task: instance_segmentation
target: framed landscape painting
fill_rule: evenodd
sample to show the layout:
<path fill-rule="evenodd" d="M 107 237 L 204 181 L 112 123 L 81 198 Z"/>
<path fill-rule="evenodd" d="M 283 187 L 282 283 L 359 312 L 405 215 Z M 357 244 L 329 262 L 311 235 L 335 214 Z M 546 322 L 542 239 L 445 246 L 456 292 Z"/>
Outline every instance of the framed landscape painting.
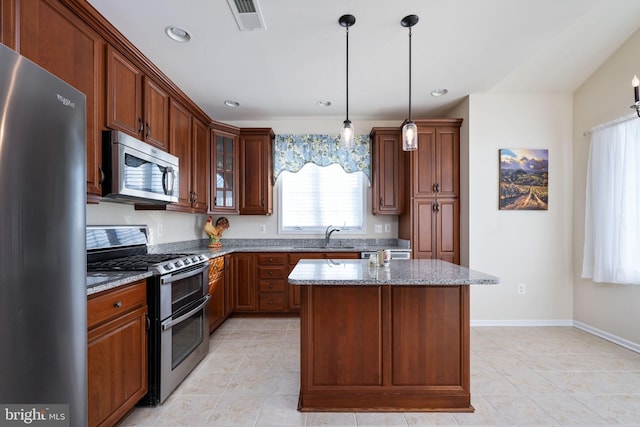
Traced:
<path fill-rule="evenodd" d="M 504 210 L 548 210 L 548 149 L 499 149 L 500 161 L 499 209 Z"/>

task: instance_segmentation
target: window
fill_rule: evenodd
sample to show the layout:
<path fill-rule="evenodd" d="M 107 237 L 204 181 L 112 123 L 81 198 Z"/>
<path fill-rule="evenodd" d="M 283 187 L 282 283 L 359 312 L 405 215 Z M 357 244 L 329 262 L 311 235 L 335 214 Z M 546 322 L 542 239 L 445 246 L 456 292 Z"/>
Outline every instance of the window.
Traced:
<path fill-rule="evenodd" d="M 323 167 L 308 162 L 298 173 L 282 172 L 279 179 L 279 233 L 292 233 L 313 234 L 325 231 L 327 226 L 332 225 L 353 233 L 365 232 L 365 221 L 366 177 L 362 172 L 346 173 L 340 165 L 334 164 Z"/>
<path fill-rule="evenodd" d="M 596 282 L 631 284 L 640 284 L 640 220 L 640 174 L 637 169 L 640 162 L 640 121 L 633 117 L 629 119 L 604 125 L 593 129 L 587 176 L 585 216 L 585 235 L 582 277 L 591 279 Z"/>

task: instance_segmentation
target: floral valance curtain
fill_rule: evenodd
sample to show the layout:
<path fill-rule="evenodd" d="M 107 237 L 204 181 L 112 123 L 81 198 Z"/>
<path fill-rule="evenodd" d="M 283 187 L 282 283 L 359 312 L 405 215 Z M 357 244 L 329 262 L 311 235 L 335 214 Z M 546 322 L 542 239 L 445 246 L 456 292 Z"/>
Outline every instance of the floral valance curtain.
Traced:
<path fill-rule="evenodd" d="M 371 182 L 370 171 L 370 143 L 367 135 L 355 136 L 353 145 L 346 147 L 340 143 L 340 135 L 329 135 L 315 134 L 297 135 L 287 134 L 285 135 L 276 135 L 274 151 L 274 182 L 282 171 L 297 172 L 307 163 L 313 163 L 319 166 L 327 166 L 333 164 L 340 164 L 347 173 L 362 171 Z"/>

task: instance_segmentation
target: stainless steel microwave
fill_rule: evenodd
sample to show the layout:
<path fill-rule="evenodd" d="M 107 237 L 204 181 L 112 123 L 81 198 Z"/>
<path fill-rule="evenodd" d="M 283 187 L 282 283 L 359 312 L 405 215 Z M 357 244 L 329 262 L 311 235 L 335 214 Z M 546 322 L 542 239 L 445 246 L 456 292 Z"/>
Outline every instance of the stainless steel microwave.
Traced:
<path fill-rule="evenodd" d="M 179 158 L 119 131 L 103 131 L 103 197 L 116 201 L 145 204 L 166 204 L 178 201 Z"/>

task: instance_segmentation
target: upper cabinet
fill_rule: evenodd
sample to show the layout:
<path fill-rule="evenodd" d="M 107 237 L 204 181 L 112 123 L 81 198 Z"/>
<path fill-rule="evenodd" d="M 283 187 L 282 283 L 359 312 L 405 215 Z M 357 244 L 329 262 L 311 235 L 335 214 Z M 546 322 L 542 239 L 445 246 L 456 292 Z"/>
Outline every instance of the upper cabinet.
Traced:
<path fill-rule="evenodd" d="M 218 124 L 214 124 L 211 132 L 210 151 L 210 178 L 209 213 L 239 214 L 238 194 L 239 152 L 238 129 Z"/>
<path fill-rule="evenodd" d="M 207 187 L 209 172 L 209 151 L 210 131 L 208 126 L 196 117 L 192 117 L 192 131 L 193 149 L 191 179 L 191 206 L 196 213 L 206 213 L 208 208 Z"/>
<path fill-rule="evenodd" d="M 405 196 L 404 175 L 401 170 L 403 155 L 401 137 L 401 130 L 397 128 L 373 128 L 370 137 L 372 145 L 372 214 L 400 215 L 404 210 L 404 200 Z"/>
<path fill-rule="evenodd" d="M 192 136 L 192 118 L 190 113 L 182 106 L 178 102 L 171 101 L 170 110 L 170 141 L 169 152 L 179 158 L 179 180 L 178 178 L 179 190 L 178 201 L 175 205 L 189 210 L 192 206 L 193 194 L 191 184 L 193 147 Z"/>
<path fill-rule="evenodd" d="M 15 1 L 2 0 L 1 5 L 2 10 L 0 18 L 2 42 L 84 93 L 86 97 L 86 171 L 87 201 L 97 202 L 101 193 L 102 174 L 101 169 L 101 132 L 104 125 L 104 54 L 106 42 L 98 33 L 60 2 L 51 0 L 21 0 L 18 5 Z"/>
<path fill-rule="evenodd" d="M 110 46 L 107 50 L 107 124 L 109 128 L 120 130 L 165 150 L 169 148 L 169 94 L 151 79 L 144 75 L 142 71 L 117 50 Z"/>
<path fill-rule="evenodd" d="M 272 179 L 273 175 L 272 164 L 272 144 L 275 136 L 271 128 L 242 128 L 240 132 L 240 169 L 244 177 L 241 181 L 239 214 L 244 215 L 271 215 L 273 211 L 273 188 Z"/>
<path fill-rule="evenodd" d="M 412 157 L 410 166 L 411 174 L 411 192 L 414 197 L 456 197 L 459 193 L 459 126 L 453 126 L 449 123 L 440 121 L 426 121 L 415 121 L 418 126 L 418 149 Z"/>

